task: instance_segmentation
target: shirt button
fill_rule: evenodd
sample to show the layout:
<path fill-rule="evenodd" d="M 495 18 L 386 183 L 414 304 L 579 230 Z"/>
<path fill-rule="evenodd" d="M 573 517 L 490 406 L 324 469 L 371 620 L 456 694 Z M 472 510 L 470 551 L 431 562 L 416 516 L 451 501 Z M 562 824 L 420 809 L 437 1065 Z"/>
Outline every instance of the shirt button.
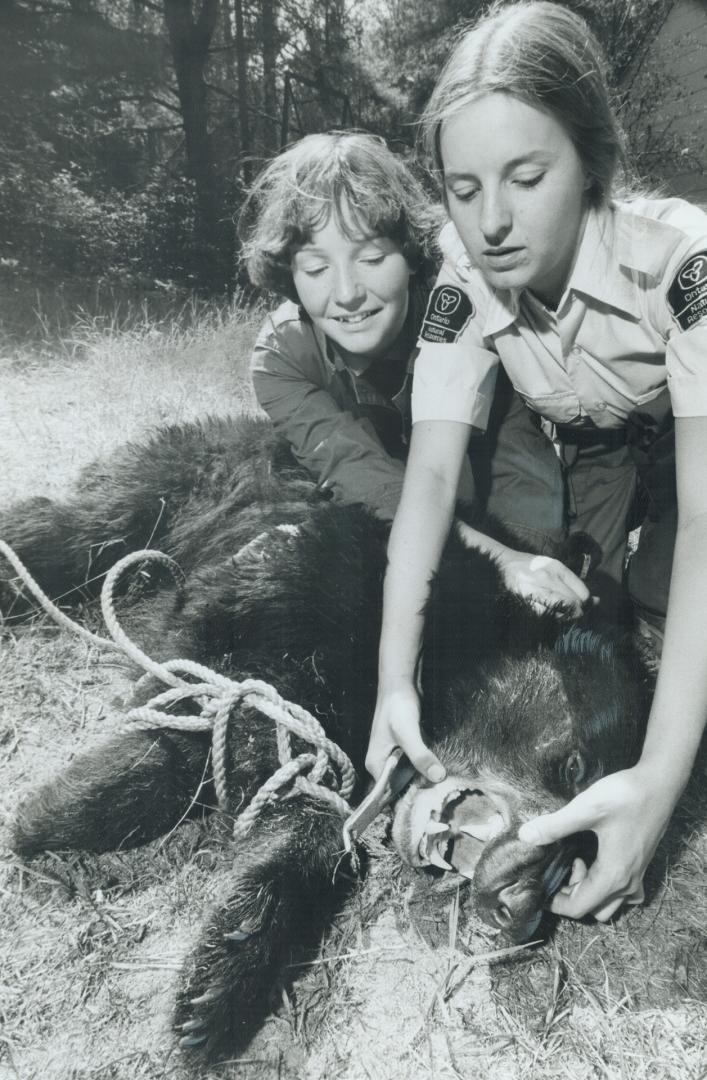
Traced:
<path fill-rule="evenodd" d="M 597 411 L 602 411 L 606 409 L 606 403 L 602 401 L 600 401 L 596 403 L 595 407 Z"/>
<path fill-rule="evenodd" d="M 582 350 L 579 346 L 575 345 L 570 350 L 571 355 L 576 356 L 577 356 L 581 355 L 582 351 Z"/>

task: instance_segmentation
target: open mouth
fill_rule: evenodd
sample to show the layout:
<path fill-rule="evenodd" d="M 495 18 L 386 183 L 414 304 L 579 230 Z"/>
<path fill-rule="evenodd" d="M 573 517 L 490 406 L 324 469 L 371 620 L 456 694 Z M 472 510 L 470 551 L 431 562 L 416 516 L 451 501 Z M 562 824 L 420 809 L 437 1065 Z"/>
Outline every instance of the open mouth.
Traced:
<path fill-rule="evenodd" d="M 393 838 L 402 855 L 414 866 L 432 865 L 445 870 L 452 870 L 471 879 L 486 843 L 503 831 L 506 823 L 496 804 L 480 789 L 459 778 L 449 777 L 441 783 L 425 788 L 412 787 L 400 803 L 402 812 L 396 813 L 393 829 Z"/>
<path fill-rule="evenodd" d="M 368 311 L 355 313 L 350 315 L 332 316 L 333 320 L 342 325 L 347 326 L 357 326 L 365 322 L 378 313 L 382 309 L 376 309 Z"/>
<path fill-rule="evenodd" d="M 567 878 L 575 852 L 569 842 L 556 848 L 539 849 L 524 843 L 517 838 L 518 814 L 509 798 L 484 779 L 450 776 L 440 784 L 430 785 L 413 783 L 399 801 L 395 812 L 392 835 L 396 848 L 408 864 L 419 868 L 430 867 L 455 872 L 472 882 L 475 909 L 481 918 L 514 942 L 526 942 L 535 931 L 549 900 Z"/>

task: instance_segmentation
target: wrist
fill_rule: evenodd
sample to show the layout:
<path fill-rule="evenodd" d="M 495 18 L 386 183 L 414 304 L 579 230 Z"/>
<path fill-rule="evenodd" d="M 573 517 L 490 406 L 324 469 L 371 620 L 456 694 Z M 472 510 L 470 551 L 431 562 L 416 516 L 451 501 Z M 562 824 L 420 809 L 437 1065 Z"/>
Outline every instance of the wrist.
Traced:
<path fill-rule="evenodd" d="M 463 544 L 469 548 L 474 548 L 499 559 L 511 551 L 499 541 L 475 529 L 461 520 L 456 518 L 455 522 L 457 533 Z"/>
<path fill-rule="evenodd" d="M 635 767 L 640 774 L 646 787 L 653 792 L 657 801 L 664 801 L 671 800 L 673 804 L 678 800 L 689 780 L 694 760 L 682 760 L 666 754 L 664 750 L 654 753 L 645 748 Z"/>
<path fill-rule="evenodd" d="M 401 691 L 405 692 L 415 688 L 415 677 L 414 672 L 409 674 L 405 673 L 388 674 L 384 673 L 379 674 L 378 687 L 378 695 L 389 695 L 397 693 Z"/>
<path fill-rule="evenodd" d="M 389 647 L 382 639 L 379 653 L 378 674 L 378 692 L 386 694 L 415 685 L 421 652 L 419 641 L 407 642 L 407 647 L 403 648 L 399 639 Z"/>
<path fill-rule="evenodd" d="M 496 561 L 499 568 L 504 570 L 511 558 L 518 554 L 516 551 L 503 545 L 499 544 L 497 550 L 493 552 Z"/>

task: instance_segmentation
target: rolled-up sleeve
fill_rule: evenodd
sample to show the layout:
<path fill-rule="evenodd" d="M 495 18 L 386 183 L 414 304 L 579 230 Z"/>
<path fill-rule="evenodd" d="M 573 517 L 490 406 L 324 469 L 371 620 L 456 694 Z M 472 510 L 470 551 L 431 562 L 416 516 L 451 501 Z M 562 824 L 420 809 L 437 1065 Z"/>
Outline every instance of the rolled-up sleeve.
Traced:
<path fill-rule="evenodd" d="M 425 343 L 416 359 L 412 395 L 412 423 L 424 420 L 450 420 L 462 422 L 482 431 L 486 429 L 497 375 L 498 357 L 494 354 L 474 346 L 465 347 L 462 339 L 456 346 Z"/>
<path fill-rule="evenodd" d="M 673 333 L 668 342 L 666 352 L 666 364 L 668 376 L 668 385 L 674 416 L 679 417 L 707 416 L 707 315 L 699 324 L 685 331 Z"/>
<path fill-rule="evenodd" d="M 432 294 L 419 342 L 415 363 L 412 396 L 412 423 L 431 420 L 450 420 L 464 423 L 482 431 L 486 428 L 493 397 L 499 361 L 498 355 L 486 347 L 480 326 L 481 320 L 476 298 L 467 295 L 467 287 L 450 265 L 444 265 Z M 461 325 L 452 324 L 441 333 L 433 325 L 428 338 L 425 328 L 437 299 L 448 285 L 455 291 L 464 290 L 467 307 L 464 311 L 465 322 Z M 429 340 L 441 337 L 445 340 Z"/>
<path fill-rule="evenodd" d="M 679 417 L 707 416 L 707 216 L 696 207 L 680 203 L 681 223 L 686 234 L 684 242 L 676 247 L 666 270 L 662 287 L 657 291 L 659 298 L 657 323 L 665 325 L 667 382 L 674 416 Z"/>
<path fill-rule="evenodd" d="M 320 364 L 316 343 L 307 327 L 295 321 L 276 327 L 267 320 L 254 349 L 251 365 L 253 384 L 260 405 L 269 415 L 277 432 L 288 441 L 296 458 L 323 486 L 332 488 L 337 499 L 346 503 L 361 502 L 384 520 L 392 520 L 401 494 L 404 468 L 402 463 L 390 457 L 383 447 L 370 421 L 344 410 L 321 385 Z"/>

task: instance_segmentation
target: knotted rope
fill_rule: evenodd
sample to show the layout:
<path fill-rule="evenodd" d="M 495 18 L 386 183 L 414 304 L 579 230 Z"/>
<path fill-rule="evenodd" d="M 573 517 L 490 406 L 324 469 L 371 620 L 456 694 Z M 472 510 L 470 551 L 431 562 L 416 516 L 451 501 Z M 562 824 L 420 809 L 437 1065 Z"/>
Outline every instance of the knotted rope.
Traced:
<path fill-rule="evenodd" d="M 159 563 L 170 571 L 179 586 L 184 582 L 184 575 L 174 560 L 163 553 L 148 549 L 130 553 L 117 562 L 107 574 L 101 593 L 101 609 L 111 640 L 93 633 L 80 626 L 59 610 L 45 594 L 11 547 L 0 539 L 0 551 L 45 611 L 59 624 L 98 647 L 122 652 L 144 670 L 138 689 L 152 675 L 171 688 L 154 695 L 145 705 L 128 711 L 125 718 L 127 729 L 149 730 L 158 727 L 191 732 L 211 731 L 215 789 L 220 809 L 228 813 L 226 754 L 228 720 L 232 709 L 239 703 L 254 707 L 274 721 L 280 767 L 261 787 L 234 824 L 234 835 L 240 837 L 246 833 L 265 804 L 280 797 L 291 797 L 296 790 L 329 803 L 345 818 L 351 811 L 348 801 L 355 785 L 355 770 L 345 752 L 327 737 L 320 723 L 305 709 L 282 698 L 271 685 L 257 679 L 233 680 L 193 661 L 182 659 L 159 663 L 147 656 L 128 636 L 120 625 L 114 607 L 114 592 L 119 579 L 128 568 L 139 562 Z M 179 715 L 168 710 L 188 698 L 200 704 L 200 715 Z M 313 744 L 315 751 L 292 756 L 291 735 Z M 322 783 L 331 763 L 337 767 L 340 777 L 339 792 Z M 282 790 L 289 785 L 291 790 L 282 796 Z"/>

